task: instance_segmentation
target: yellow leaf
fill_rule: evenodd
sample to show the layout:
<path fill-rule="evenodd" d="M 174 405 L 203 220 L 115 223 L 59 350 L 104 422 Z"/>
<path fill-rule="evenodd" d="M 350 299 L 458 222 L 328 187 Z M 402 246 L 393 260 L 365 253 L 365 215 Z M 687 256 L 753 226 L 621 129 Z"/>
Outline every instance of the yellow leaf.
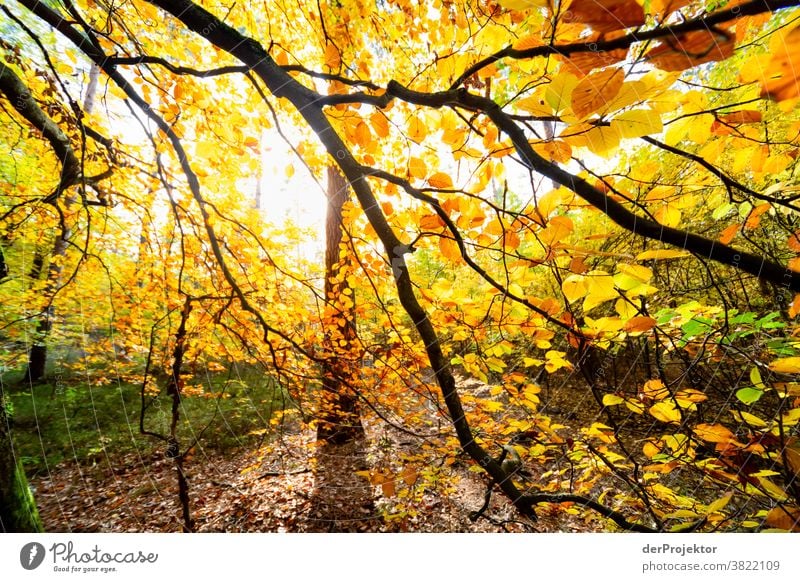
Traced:
<path fill-rule="evenodd" d="M 578 78 L 571 73 L 565 71 L 558 74 L 547 87 L 544 98 L 547 103 L 552 107 L 552 112 L 557 114 L 570 106 L 571 100 L 571 95 L 575 87 L 578 83 Z"/>
<path fill-rule="evenodd" d="M 602 402 L 604 406 L 612 406 L 624 403 L 625 399 L 615 394 L 605 394 L 603 397 Z"/>
<path fill-rule="evenodd" d="M 669 423 L 679 423 L 681 419 L 680 413 L 671 402 L 662 401 L 656 403 L 647 410 L 653 417 L 662 422 Z"/>
<path fill-rule="evenodd" d="M 583 275 L 573 275 L 567 277 L 562 283 L 562 290 L 567 300 L 571 303 L 585 296 L 588 291 L 588 285 Z"/>
<path fill-rule="evenodd" d="M 661 452 L 660 448 L 654 441 L 649 440 L 644 443 L 643 448 L 643 452 L 645 456 L 651 459 L 657 454 Z"/>
<path fill-rule="evenodd" d="M 452 180 L 448 174 L 441 172 L 437 172 L 432 175 L 428 178 L 428 182 L 432 187 L 437 188 L 452 188 L 453 184 Z"/>
<path fill-rule="evenodd" d="M 652 270 L 644 266 L 621 263 L 617 265 L 618 274 L 615 277 L 615 284 L 620 288 L 624 290 L 630 290 L 640 284 L 649 282 L 653 274 Z"/>
<path fill-rule="evenodd" d="M 498 3 L 504 8 L 511 10 L 528 10 L 533 8 L 544 7 L 548 6 L 548 0 L 498 0 Z"/>
<path fill-rule="evenodd" d="M 616 97 L 624 81 L 624 73 L 621 68 L 613 67 L 589 75 L 580 81 L 574 88 L 571 95 L 571 103 L 573 111 L 580 120 L 596 112 Z"/>
<path fill-rule="evenodd" d="M 597 270 L 589 272 L 586 276 L 586 280 L 588 284 L 588 293 L 584 300 L 583 307 L 585 314 L 595 307 L 609 300 L 617 298 L 619 295 L 615 288 L 613 278 L 604 271 Z"/>
<path fill-rule="evenodd" d="M 654 214 L 657 221 L 662 224 L 669 227 L 676 227 L 680 225 L 682 216 L 681 211 L 672 204 L 663 204 Z"/>
<path fill-rule="evenodd" d="M 549 220 L 546 228 L 540 233 L 539 237 L 541 242 L 547 245 L 552 245 L 558 242 L 563 242 L 574 229 L 572 221 L 567 216 L 556 216 Z"/>
<path fill-rule="evenodd" d="M 424 179 L 427 174 L 427 167 L 424 161 L 419 158 L 415 157 L 411 157 L 409 160 L 408 169 L 411 176 L 415 178 Z"/>
<path fill-rule="evenodd" d="M 586 147 L 593 153 L 599 156 L 604 156 L 615 151 L 619 147 L 620 135 L 616 127 L 606 125 L 593 127 L 582 136 L 584 138 Z"/>
<path fill-rule="evenodd" d="M 688 251 L 682 250 L 664 249 L 662 250 L 656 250 L 644 251 L 636 256 L 636 261 L 653 260 L 661 260 L 687 257 L 692 255 Z"/>
<path fill-rule="evenodd" d="M 788 357 L 786 358 L 782 358 L 772 361 L 769 365 L 770 370 L 778 373 L 791 374 L 800 374 L 800 357 Z"/>
<path fill-rule="evenodd" d="M 732 417 L 738 422 L 743 423 L 756 428 L 765 428 L 769 426 L 768 423 L 759 417 L 746 411 L 730 410 Z"/>
<path fill-rule="evenodd" d="M 764 477 L 756 477 L 761 487 L 774 499 L 778 501 L 783 501 L 787 500 L 787 495 L 785 490 L 772 481 Z"/>
<path fill-rule="evenodd" d="M 633 399 L 626 399 L 625 403 L 627 408 L 636 414 L 642 414 L 644 410 L 644 404 L 640 401 Z"/>
<path fill-rule="evenodd" d="M 616 126 L 622 138 L 630 139 L 661 132 L 663 128 L 661 118 L 658 112 L 650 109 L 640 109 L 624 112 L 619 115 L 610 123 Z"/>

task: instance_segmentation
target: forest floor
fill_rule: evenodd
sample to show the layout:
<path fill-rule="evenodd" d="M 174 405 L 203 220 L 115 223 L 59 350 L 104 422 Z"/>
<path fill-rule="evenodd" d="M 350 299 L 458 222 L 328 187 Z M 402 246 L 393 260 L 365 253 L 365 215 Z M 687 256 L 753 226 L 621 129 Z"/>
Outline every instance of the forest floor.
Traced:
<path fill-rule="evenodd" d="M 483 506 L 488 482 L 482 474 L 470 470 L 466 460 L 445 464 L 431 456 L 431 466 L 436 465 L 434 484 L 397 466 L 396 458 L 419 456 L 424 442 L 373 417 L 364 420 L 365 442 L 319 448 L 312 433 L 291 422 L 259 448 L 234 450 L 226 454 L 200 448 L 184 462 L 190 489 L 190 505 L 195 532 L 570 532 L 602 531 L 606 524 L 595 517 L 574 515 L 558 507 L 539 506 L 537 522 L 524 521 L 496 488 L 487 509 L 474 522 L 469 516 Z M 31 480 L 47 532 L 181 532 L 183 523 L 174 461 L 150 449 L 124 455 L 108 452 L 95 458 L 91 465 L 65 461 Z M 440 418 L 438 428 L 442 446 L 450 431 Z M 481 389 L 481 385 L 466 383 L 461 389 Z M 385 484 L 375 474 L 391 475 Z M 540 475 L 549 467 L 530 468 Z"/>
<path fill-rule="evenodd" d="M 484 517 L 472 522 L 469 515 L 483 505 L 487 483 L 479 474 L 469 471 L 466 463 L 457 463 L 443 469 L 450 487 L 419 494 L 410 505 L 414 509 L 407 516 L 387 518 L 391 504 L 397 501 L 384 487 L 374 486 L 356 470 L 373 470 L 381 448 L 396 446 L 413 451 L 415 446 L 404 434 L 366 422 L 367 450 L 355 450 L 347 444 L 329 451 L 326 471 L 319 469 L 319 452 L 315 455 L 314 435 L 308 431 L 285 435 L 261 450 L 227 456 L 198 452 L 186 462 L 195 531 L 203 532 L 304 532 L 337 531 L 382 532 L 573 532 L 598 530 L 603 524 L 559 512 L 540 511 L 538 522 L 521 522 L 509 503 L 496 491 Z M 49 474 L 31 480 L 47 532 L 178 532 L 182 527 L 174 462 L 157 452 L 116 458 L 109 455 L 90 467 L 69 461 L 51 469 Z M 346 477 L 330 484 L 317 482 L 332 472 Z M 320 492 L 326 499 L 320 503 Z"/>

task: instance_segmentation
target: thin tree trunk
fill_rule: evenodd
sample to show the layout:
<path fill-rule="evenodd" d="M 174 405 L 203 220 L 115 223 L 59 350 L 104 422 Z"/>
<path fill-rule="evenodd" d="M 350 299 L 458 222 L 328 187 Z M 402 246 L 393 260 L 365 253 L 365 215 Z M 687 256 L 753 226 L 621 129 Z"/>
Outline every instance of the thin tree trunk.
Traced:
<path fill-rule="evenodd" d="M 349 196 L 349 186 L 336 167 L 329 166 L 327 170 L 327 198 L 325 272 L 325 299 L 328 306 L 334 306 L 334 315 L 330 319 L 332 323 L 325 335 L 325 347 L 331 355 L 322 366 L 323 381 L 317 433 L 318 440 L 336 444 L 346 443 L 362 437 L 364 433 L 360 418 L 357 396 L 347 384 L 353 379 L 359 361 L 354 355 L 357 336 L 354 297 L 352 293 L 346 294 L 350 287 L 345 277 L 335 277 L 341 269 L 346 269 L 346 265 L 340 259 L 340 251 L 343 234 L 343 207 Z"/>
<path fill-rule="evenodd" d="M 59 233 L 54 244 L 47 270 L 47 283 L 43 291 L 44 295 L 49 298 L 49 303 L 41 315 L 38 322 L 35 336 L 28 354 L 28 364 L 23 381 L 32 383 L 41 381 L 45 377 L 47 360 L 47 350 L 46 339 L 51 330 L 54 314 L 53 297 L 58 288 L 63 270 L 63 263 L 62 258 L 66 255 L 67 243 L 72 231 L 65 225 L 63 230 Z M 83 105 L 84 111 L 88 114 L 93 109 L 99 77 L 99 67 L 93 64 L 89 72 L 89 81 Z M 37 253 L 32 271 L 38 279 L 43 263 L 43 257 Z M 67 195 L 64 199 L 64 204 L 67 209 L 75 202 L 74 195 Z"/>

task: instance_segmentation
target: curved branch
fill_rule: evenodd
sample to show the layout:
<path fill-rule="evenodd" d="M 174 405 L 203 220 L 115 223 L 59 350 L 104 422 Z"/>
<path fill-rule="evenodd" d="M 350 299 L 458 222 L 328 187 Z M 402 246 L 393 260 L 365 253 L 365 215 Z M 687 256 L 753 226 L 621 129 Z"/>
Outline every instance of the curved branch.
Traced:
<path fill-rule="evenodd" d="M 799 0 L 753 0 L 749 2 L 673 25 L 659 26 L 650 30 L 633 32 L 614 40 L 595 42 L 579 42 L 560 45 L 543 45 L 521 50 L 510 45 L 470 66 L 450 86 L 451 90 L 461 86 L 466 80 L 483 68 L 504 58 L 523 59 L 557 54 L 564 56 L 585 52 L 599 53 L 628 48 L 634 43 L 664 38 L 673 39 L 689 32 L 712 29 L 716 25 L 744 16 L 750 16 L 800 5 Z"/>
<path fill-rule="evenodd" d="M 461 89 L 431 94 L 413 91 L 392 80 L 387 87 L 387 94 L 411 103 L 437 108 L 445 106 L 462 106 L 484 112 L 500 130 L 509 136 L 517 152 L 527 167 L 569 189 L 610 218 L 614 223 L 635 234 L 672 245 L 706 257 L 711 260 L 728 265 L 794 292 L 800 292 L 800 274 L 786 267 L 749 252 L 740 250 L 694 233 L 660 224 L 650 219 L 641 217 L 593 186 L 584 179 L 570 173 L 543 158 L 533 150 L 523 130 L 494 101 Z"/>

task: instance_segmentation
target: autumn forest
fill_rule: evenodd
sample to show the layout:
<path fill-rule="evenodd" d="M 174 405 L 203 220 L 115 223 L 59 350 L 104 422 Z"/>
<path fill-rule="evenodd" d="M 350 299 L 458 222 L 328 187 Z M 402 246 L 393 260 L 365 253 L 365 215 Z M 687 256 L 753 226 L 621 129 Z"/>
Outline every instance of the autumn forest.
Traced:
<path fill-rule="evenodd" d="M 800 2 L 788 0 L 0 0 L 0 532 L 190 532 L 737 532 L 800 531 Z"/>

